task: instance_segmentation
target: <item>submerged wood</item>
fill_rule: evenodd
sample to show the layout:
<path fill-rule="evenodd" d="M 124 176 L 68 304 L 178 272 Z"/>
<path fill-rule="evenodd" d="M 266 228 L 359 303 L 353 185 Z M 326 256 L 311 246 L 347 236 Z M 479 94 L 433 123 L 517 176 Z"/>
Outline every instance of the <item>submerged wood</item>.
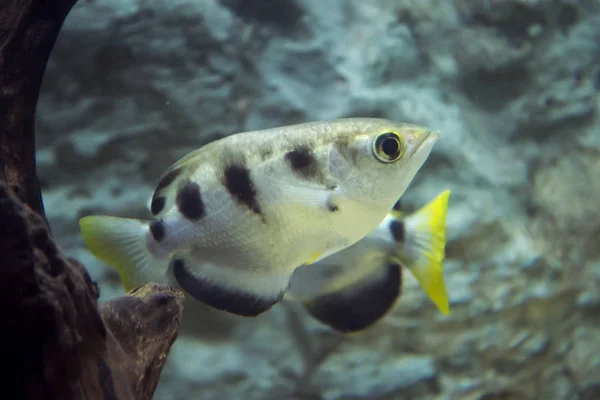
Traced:
<path fill-rule="evenodd" d="M 82 265 L 62 252 L 53 241 L 46 219 L 35 167 L 34 117 L 41 83 L 47 61 L 63 21 L 76 0 L 1 0 L 0 5 L 0 295 L 2 362 L 5 367 L 3 395 L 12 399 L 151 399 L 158 383 L 160 373 L 172 344 L 178 335 L 183 307 L 184 294 L 164 285 L 146 284 L 124 296 L 100 305 L 98 288 Z"/>

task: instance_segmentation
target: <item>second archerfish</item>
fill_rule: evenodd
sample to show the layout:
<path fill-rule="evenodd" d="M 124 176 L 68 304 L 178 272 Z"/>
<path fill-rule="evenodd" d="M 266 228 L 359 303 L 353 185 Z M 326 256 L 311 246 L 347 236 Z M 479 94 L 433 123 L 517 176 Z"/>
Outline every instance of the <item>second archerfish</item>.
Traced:
<path fill-rule="evenodd" d="M 213 307 L 239 315 L 254 316 L 266 311 L 282 299 L 290 284 L 291 276 L 299 266 L 313 263 L 355 243 L 377 227 L 404 192 L 429 155 L 439 135 L 424 127 L 378 119 L 343 119 L 333 121 L 315 122 L 257 131 L 238 133 L 210 143 L 180 159 L 162 175 L 151 199 L 150 209 L 154 217 L 151 221 L 105 216 L 88 216 L 80 220 L 82 235 L 89 250 L 99 258 L 117 269 L 127 290 L 148 281 L 176 284 L 197 300 Z"/>
<path fill-rule="evenodd" d="M 294 273 L 286 298 L 304 305 L 305 309 L 316 319 L 336 330 L 344 332 L 358 331 L 370 327 L 391 311 L 396 301 L 401 295 L 403 283 L 403 270 L 409 270 L 429 297 L 441 312 L 448 316 L 450 311 L 443 271 L 446 241 L 446 220 L 450 190 L 445 190 L 427 205 L 412 213 L 402 212 L 399 201 L 377 228 L 354 244 L 311 265 L 299 267 Z"/>

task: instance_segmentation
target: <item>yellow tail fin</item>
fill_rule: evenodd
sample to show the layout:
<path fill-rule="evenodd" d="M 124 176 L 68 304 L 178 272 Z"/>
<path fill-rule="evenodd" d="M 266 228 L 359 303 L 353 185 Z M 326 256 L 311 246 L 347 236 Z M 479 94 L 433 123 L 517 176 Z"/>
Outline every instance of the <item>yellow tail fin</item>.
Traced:
<path fill-rule="evenodd" d="M 450 190 L 444 190 L 435 199 L 419 210 L 405 218 L 404 222 L 406 238 L 402 244 L 399 255 L 403 265 L 409 269 L 429 297 L 435 304 L 440 311 L 446 315 L 450 314 L 449 303 L 443 273 L 443 261 L 445 256 L 446 234 L 446 220 Z"/>
<path fill-rule="evenodd" d="M 83 239 L 90 252 L 106 263 L 114 267 L 119 274 L 125 290 L 129 291 L 141 283 L 142 272 L 151 270 L 156 262 L 149 251 L 146 244 L 146 234 L 148 230 L 148 225 L 145 221 L 108 216 L 88 216 L 80 219 L 79 223 Z"/>

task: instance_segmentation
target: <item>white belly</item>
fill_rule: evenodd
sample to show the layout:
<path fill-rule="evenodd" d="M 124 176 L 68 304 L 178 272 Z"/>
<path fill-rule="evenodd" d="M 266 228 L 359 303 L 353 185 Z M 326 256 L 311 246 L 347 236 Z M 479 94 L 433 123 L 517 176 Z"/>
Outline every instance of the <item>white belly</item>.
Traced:
<path fill-rule="evenodd" d="M 213 264 L 265 273 L 274 272 L 286 272 L 291 273 L 294 269 L 312 259 L 319 254 L 348 245 L 348 239 L 336 229 L 329 215 L 324 211 L 306 207 L 281 207 L 277 209 L 265 209 L 264 220 L 258 215 L 238 209 L 233 213 L 229 214 L 230 218 L 210 221 L 197 234 L 191 249 L 194 259 L 205 260 Z"/>

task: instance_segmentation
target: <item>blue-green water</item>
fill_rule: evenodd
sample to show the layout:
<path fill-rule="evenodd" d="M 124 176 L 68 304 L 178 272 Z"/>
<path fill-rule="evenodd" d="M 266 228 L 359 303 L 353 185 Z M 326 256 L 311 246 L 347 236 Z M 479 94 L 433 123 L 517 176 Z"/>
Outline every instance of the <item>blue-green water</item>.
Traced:
<path fill-rule="evenodd" d="M 283 303 L 255 319 L 238 318 L 195 304 L 187 304 L 183 331 L 170 352 L 155 399 L 553 399 L 600 399 L 600 252 L 596 248 L 600 235 L 600 122 L 598 115 L 600 84 L 600 3 L 596 0 L 460 0 L 352 1 L 333 0 L 231 1 L 227 0 L 127 1 L 97 0 L 79 3 L 68 17 L 47 69 L 37 115 L 38 168 L 48 217 L 59 245 L 82 262 L 101 287 L 101 301 L 124 294 L 116 274 L 86 251 L 76 223 L 79 216 L 94 213 L 142 217 L 159 175 L 182 155 L 216 138 L 240 131 L 349 116 L 380 117 L 421 124 L 440 131 L 440 140 L 401 201 L 410 208 L 419 208 L 445 189 L 452 189 L 448 213 L 445 276 L 452 311 L 449 317 L 439 312 L 409 274 L 404 273 L 403 292 L 390 314 L 366 331 L 349 335 L 336 334 L 309 317 L 297 304 Z"/>

